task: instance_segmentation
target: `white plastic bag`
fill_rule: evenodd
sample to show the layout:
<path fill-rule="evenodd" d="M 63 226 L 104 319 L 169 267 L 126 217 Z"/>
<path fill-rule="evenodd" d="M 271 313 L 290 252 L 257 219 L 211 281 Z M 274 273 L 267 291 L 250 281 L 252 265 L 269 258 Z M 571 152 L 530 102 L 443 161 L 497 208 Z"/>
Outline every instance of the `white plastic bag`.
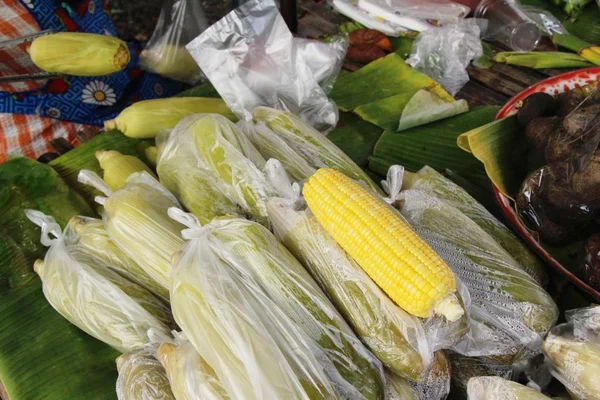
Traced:
<path fill-rule="evenodd" d="M 442 27 L 429 29 L 421 33 L 414 41 L 410 56 L 407 61 L 414 69 L 427 75 L 438 82 L 453 96 L 470 80 L 466 70 L 471 61 L 483 55 L 483 50 L 480 38 L 482 20 L 468 19 L 455 24 L 448 24 Z"/>
<path fill-rule="evenodd" d="M 199 67 L 184 46 L 190 41 L 208 28 L 209 24 L 202 7 L 200 0 L 165 0 L 153 34 L 140 56 L 139 62 L 142 69 L 168 77 L 172 79 L 190 84 L 195 84 L 202 80 L 203 75 Z"/>
<path fill-rule="evenodd" d="M 312 74 L 315 79 L 326 93 L 330 92 L 341 69 L 342 68 L 349 42 L 347 36 L 341 35 L 337 35 L 327 42 L 309 39 L 294 37 L 293 44 L 295 49 L 305 61 Z"/>
<path fill-rule="evenodd" d="M 319 130 L 326 131 L 334 127 L 338 119 L 337 108 L 319 85 L 301 52 L 296 51 L 291 33 L 287 27 L 273 0 L 250 0 L 227 15 L 189 43 L 186 47 L 231 110 L 242 120 L 252 120 L 252 110 L 259 106 L 267 106 L 290 111 L 299 116 Z"/>
<path fill-rule="evenodd" d="M 368 28 L 377 30 L 389 36 L 399 37 L 403 32 L 407 32 L 410 30 L 403 26 L 378 17 L 374 14 L 358 6 L 358 0 L 330 0 L 331 5 L 335 10 L 351 19 L 356 21 Z"/>

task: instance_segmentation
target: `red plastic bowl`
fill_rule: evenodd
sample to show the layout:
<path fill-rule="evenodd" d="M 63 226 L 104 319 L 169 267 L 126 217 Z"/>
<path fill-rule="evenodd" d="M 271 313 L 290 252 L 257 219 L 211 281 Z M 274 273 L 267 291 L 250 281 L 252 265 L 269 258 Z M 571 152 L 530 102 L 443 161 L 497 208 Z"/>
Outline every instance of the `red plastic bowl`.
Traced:
<path fill-rule="evenodd" d="M 497 120 L 511 115 L 517 112 L 517 107 L 525 98 L 534 93 L 543 92 L 554 95 L 579 87 L 593 83 L 600 80 L 600 67 L 579 70 L 559 75 L 542 81 L 526 89 L 508 101 L 501 109 L 496 116 Z M 550 265 L 577 286 L 600 302 L 600 292 L 590 286 L 573 274 L 544 249 L 535 239 L 517 216 L 513 202 L 499 191 L 498 188 L 492 184 L 496 199 L 505 215 L 511 222 L 518 232 L 543 260 Z"/>

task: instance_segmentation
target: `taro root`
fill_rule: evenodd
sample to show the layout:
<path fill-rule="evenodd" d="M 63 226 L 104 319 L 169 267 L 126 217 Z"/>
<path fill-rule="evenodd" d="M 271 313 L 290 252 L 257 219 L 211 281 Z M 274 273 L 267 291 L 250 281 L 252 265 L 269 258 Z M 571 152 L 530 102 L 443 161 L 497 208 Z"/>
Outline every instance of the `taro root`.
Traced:
<path fill-rule="evenodd" d="M 540 117 L 545 117 L 554 115 L 557 107 L 557 102 L 554 97 L 546 93 L 534 93 L 525 99 L 517 115 L 517 121 L 521 126 L 526 127 L 533 120 Z"/>
<path fill-rule="evenodd" d="M 553 222 L 562 226 L 581 227 L 587 226 L 592 220 L 594 215 L 594 211 L 581 196 L 574 192 L 569 184 L 565 180 L 557 179 L 544 188 L 543 198 L 543 202 L 545 206 L 545 215 Z"/>
<path fill-rule="evenodd" d="M 589 203 L 597 207 L 600 207 L 600 150 L 596 150 L 592 158 L 583 168 L 573 175 L 571 185 L 575 193 L 579 194 L 582 197 Z"/>
<path fill-rule="evenodd" d="M 526 131 L 526 138 L 528 146 L 531 150 L 541 151 L 545 149 L 548 143 L 550 137 L 556 130 L 560 122 L 560 118 L 555 116 L 553 117 L 541 117 L 533 119 L 527 126 Z"/>
<path fill-rule="evenodd" d="M 367 64 L 378 59 L 386 56 L 386 52 L 374 44 L 361 44 L 359 45 L 350 46 L 347 52 L 346 57 L 350 61 L 362 64 Z"/>
<path fill-rule="evenodd" d="M 586 242 L 584 247 L 585 253 L 584 263 L 585 277 L 588 284 L 598 290 L 600 290 L 600 234 L 593 234 Z"/>
<path fill-rule="evenodd" d="M 583 109 L 576 112 L 563 119 L 562 123 L 559 128 L 550 137 L 546 147 L 545 156 L 547 162 L 552 163 L 568 159 L 577 152 L 581 151 L 589 136 L 582 136 L 585 132 L 585 128 L 590 128 L 597 120 L 596 114 L 600 113 L 600 105 L 595 105 Z"/>
<path fill-rule="evenodd" d="M 558 103 L 558 107 L 555 113 L 559 116 L 565 116 L 575 109 L 586 97 L 584 93 L 581 90 L 576 89 L 559 94 L 556 99 Z"/>

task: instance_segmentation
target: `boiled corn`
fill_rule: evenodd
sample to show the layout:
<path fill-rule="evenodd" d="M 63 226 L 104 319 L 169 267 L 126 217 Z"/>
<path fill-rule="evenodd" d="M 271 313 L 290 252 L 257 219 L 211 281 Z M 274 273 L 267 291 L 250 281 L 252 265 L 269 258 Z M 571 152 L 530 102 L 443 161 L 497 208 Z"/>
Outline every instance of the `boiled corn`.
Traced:
<path fill-rule="evenodd" d="M 128 155 L 124 155 L 114 150 L 107 151 L 97 151 L 95 155 L 104 173 L 103 179 L 108 186 L 113 190 L 116 190 L 124 186 L 127 179 L 132 173 L 144 171 L 154 177 L 156 177 L 149 168 L 139 159 L 134 156 Z"/>
<path fill-rule="evenodd" d="M 176 398 L 172 393 L 165 369 L 153 355 L 147 350 L 136 353 L 128 354 L 124 354 L 117 358 L 116 362 L 119 375 L 117 380 L 116 389 L 117 395 L 119 400 L 175 400 Z"/>

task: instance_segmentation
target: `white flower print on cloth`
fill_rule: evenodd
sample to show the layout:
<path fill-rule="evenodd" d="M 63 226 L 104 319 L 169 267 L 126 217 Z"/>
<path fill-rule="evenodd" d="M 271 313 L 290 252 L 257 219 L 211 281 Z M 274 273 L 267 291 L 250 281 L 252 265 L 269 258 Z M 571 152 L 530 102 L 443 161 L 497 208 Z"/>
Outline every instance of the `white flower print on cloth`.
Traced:
<path fill-rule="evenodd" d="M 84 103 L 110 106 L 116 103 L 116 96 L 114 90 L 106 83 L 101 81 L 95 80 L 88 83 L 82 92 L 82 100 Z"/>

